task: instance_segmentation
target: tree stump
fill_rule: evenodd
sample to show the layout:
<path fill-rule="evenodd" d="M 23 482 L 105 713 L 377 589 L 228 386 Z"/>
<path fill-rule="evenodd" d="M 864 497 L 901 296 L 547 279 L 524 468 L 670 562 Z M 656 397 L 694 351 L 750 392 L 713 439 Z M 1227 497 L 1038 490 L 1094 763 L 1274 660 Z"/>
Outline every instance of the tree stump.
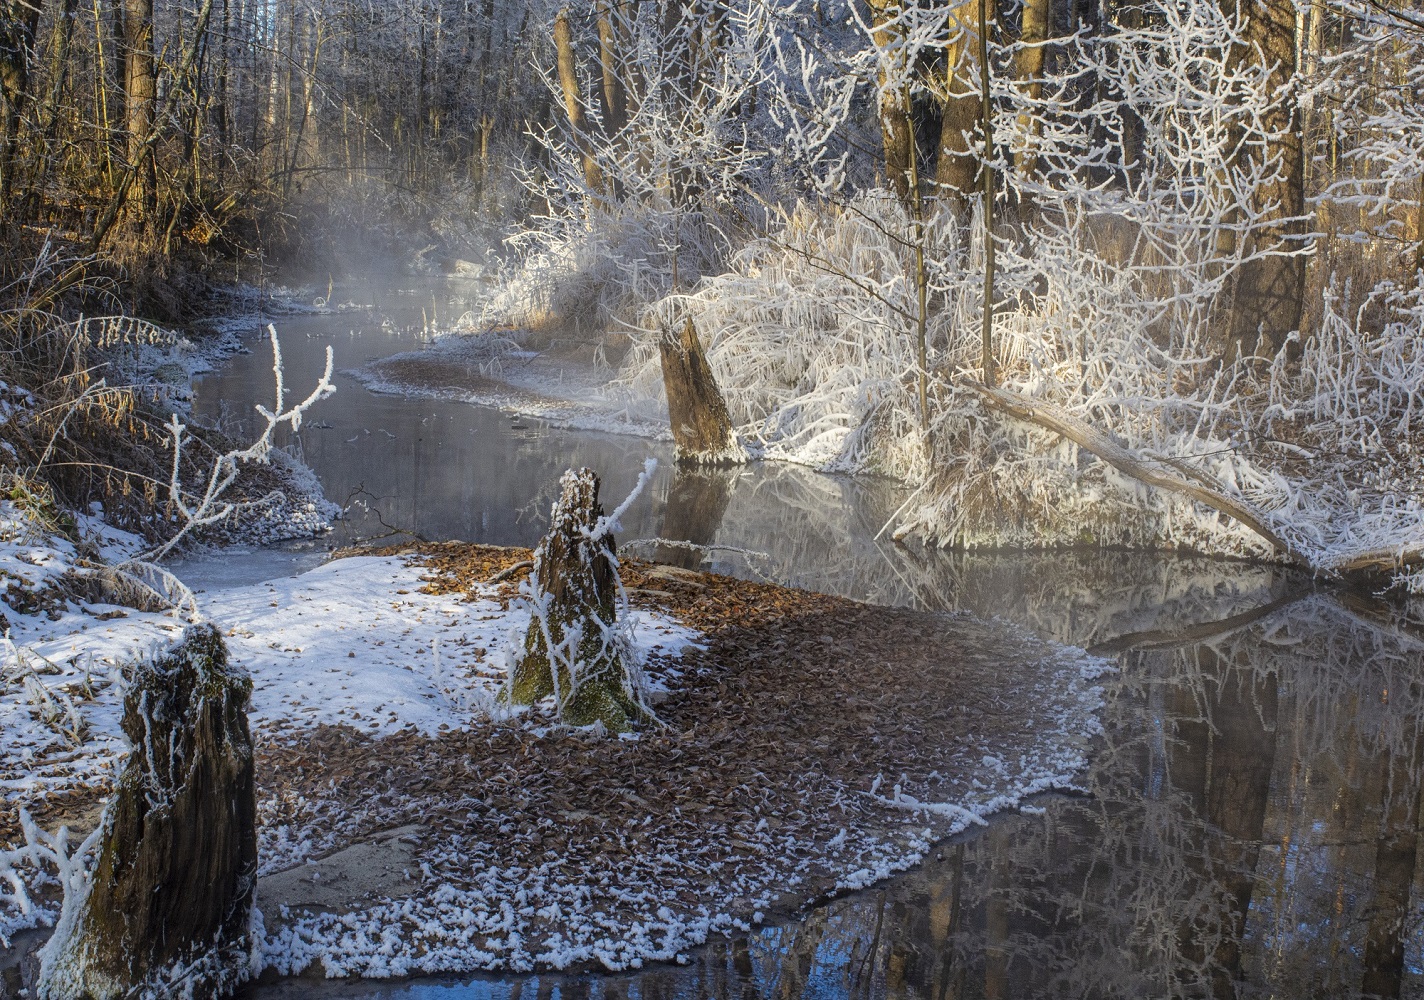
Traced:
<path fill-rule="evenodd" d="M 598 529 L 603 510 L 599 500 L 599 478 L 589 469 L 565 472 L 560 483 L 560 496 L 552 508 L 550 529 L 535 549 L 527 593 L 532 619 L 505 697 L 512 704 L 529 705 L 554 694 L 560 719 L 570 726 L 587 726 L 600 721 L 609 731 L 624 732 L 651 714 L 645 705 L 641 673 L 632 644 L 619 621 L 619 590 L 615 541 L 610 531 Z"/>
<path fill-rule="evenodd" d="M 65 903 L 65 917 L 43 953 L 38 995 L 43 1000 L 95 1000 L 144 995 L 227 996 L 251 972 L 251 919 L 257 871 L 256 815 L 253 750 L 246 715 L 252 683 L 244 670 L 230 665 L 220 632 L 212 625 L 190 627 L 179 644 L 140 672 L 126 698 L 122 726 L 133 747 L 105 815 L 99 856 L 87 898 Z"/>
<path fill-rule="evenodd" d="M 683 464 L 724 465 L 741 464 L 747 460 L 747 454 L 735 437 L 728 411 L 699 340 L 693 320 L 689 316 L 678 338 L 665 328 L 659 343 L 665 391 L 678 462 Z"/>

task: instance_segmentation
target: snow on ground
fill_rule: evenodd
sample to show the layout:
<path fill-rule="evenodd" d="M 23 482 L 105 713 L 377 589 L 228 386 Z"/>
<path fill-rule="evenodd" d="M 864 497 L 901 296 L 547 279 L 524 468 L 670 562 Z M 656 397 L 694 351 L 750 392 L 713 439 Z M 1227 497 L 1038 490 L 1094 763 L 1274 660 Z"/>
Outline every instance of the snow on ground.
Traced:
<path fill-rule="evenodd" d="M 197 595 L 200 613 L 223 628 L 232 658 L 250 670 L 254 684 L 249 720 L 258 734 L 272 735 L 303 727 L 346 724 L 375 737 L 410 727 L 427 734 L 464 725 L 497 695 L 505 674 L 491 654 L 528 625 L 527 614 L 487 600 L 471 602 L 420 593 L 422 570 L 397 557 L 339 559 L 301 576 Z M 45 792 L 73 792 L 94 781 L 107 781 L 126 750 L 121 728 L 123 668 L 178 639 L 186 623 L 169 613 L 146 613 L 101 603 L 71 607 L 52 620 L 44 615 L 11 615 L 11 637 L 22 657 L 41 668 L 42 683 L 76 697 L 89 731 L 87 741 L 78 749 L 41 719 L 26 688 L 6 689 L 0 701 L 0 792 L 11 803 Z M 65 546 L 11 544 L 0 545 L 0 572 L 38 583 L 55 578 L 67 565 Z M 634 634 L 643 651 L 675 653 L 696 635 L 670 620 L 642 612 Z"/>
<path fill-rule="evenodd" d="M 610 825 L 591 808 L 556 814 L 521 793 L 505 801 L 483 782 L 477 800 L 458 790 L 434 796 L 377 801 L 379 781 L 314 773 L 315 788 L 294 783 L 262 807 L 262 872 L 289 868 L 403 821 L 431 824 L 419 847 L 418 891 L 406 898 L 355 901 L 347 912 L 290 911 L 270 902 L 261 947 L 264 963 L 283 973 L 297 973 L 318 959 L 328 975 L 392 976 L 424 971 L 598 964 L 615 969 L 680 958 L 712 934 L 745 929 L 776 909 L 783 893 L 862 888 L 920 861 L 933 844 L 1041 791 L 1072 786 L 1096 729 L 1101 662 L 1076 650 L 1042 644 L 1007 627 L 951 618 L 939 619 L 978 643 L 954 655 L 1015 661 L 1021 681 L 986 680 L 1032 724 L 1030 737 L 1003 745 L 978 732 L 945 744 L 946 776 L 917 781 L 871 768 L 849 782 L 819 773 L 812 761 L 780 789 L 780 799 L 740 814 L 730 798 L 705 806 L 731 812 L 725 819 L 655 817 L 633 810 Z M 483 722 L 505 678 L 500 650 L 527 625 L 527 615 L 486 590 L 422 593 L 430 571 L 399 557 L 357 557 L 333 561 L 300 576 L 195 595 L 201 614 L 222 627 L 232 656 L 253 676 L 251 724 L 267 755 L 276 747 L 303 748 L 322 726 L 346 726 L 382 771 L 398 762 L 402 745 L 445 746 L 425 769 L 447 774 L 478 753 L 517 768 L 521 741 L 551 739 L 541 719 L 495 728 Z M 105 604 L 55 604 L 51 614 L 10 614 L 12 641 L 0 703 L 0 795 L 9 809 L 49 796 L 80 796 L 111 784 L 127 748 L 119 726 L 126 666 L 180 637 L 184 620 Z M 73 563 L 74 546 L 16 534 L 0 545 L 0 568 L 25 588 L 44 587 Z M 666 614 L 640 608 L 634 637 L 645 652 L 677 655 L 705 638 Z M 44 690 L 65 694 L 83 720 L 83 732 L 46 717 L 30 683 L 13 683 L 20 661 Z M 536 847 L 551 823 L 569 826 L 571 854 Z M 692 683 L 675 666 L 657 663 L 664 683 Z M 50 916 L 41 910 L 21 922 L 1 913 L 7 933 Z M 991 643 L 975 629 L 1004 638 L 1012 648 Z M 687 781 L 687 795 L 716 798 Z M 513 741 L 513 750 L 490 751 L 495 741 Z M 986 660 L 975 676 L 994 678 Z M 740 766 L 757 768 L 754 750 Z"/>

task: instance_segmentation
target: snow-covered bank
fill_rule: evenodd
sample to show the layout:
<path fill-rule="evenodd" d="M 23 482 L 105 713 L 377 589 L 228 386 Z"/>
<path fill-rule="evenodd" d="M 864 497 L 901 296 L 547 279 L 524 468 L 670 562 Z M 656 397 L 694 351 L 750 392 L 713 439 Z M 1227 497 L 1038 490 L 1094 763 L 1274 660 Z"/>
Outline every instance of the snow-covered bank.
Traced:
<path fill-rule="evenodd" d="M 482 582 L 496 566 L 512 564 L 521 552 L 435 546 L 419 559 L 394 556 L 343 558 L 300 577 L 197 596 L 200 611 L 223 627 L 233 658 L 253 675 L 263 872 L 288 869 L 399 827 L 412 826 L 415 864 L 396 898 L 350 900 L 335 911 L 265 909 L 264 962 L 288 974 L 319 960 L 328 975 L 390 976 L 421 971 L 599 963 L 614 969 L 677 957 L 711 934 L 743 928 L 812 895 L 863 886 L 916 862 L 933 842 L 1041 790 L 1071 785 L 1095 728 L 1101 660 L 966 617 L 901 612 L 682 571 L 629 565 L 627 575 L 663 723 L 632 740 L 600 739 L 554 727 L 539 713 L 509 718 L 494 703 L 505 677 L 500 651 L 528 623 L 507 588 Z M 45 615 L 12 615 L 12 634 L 33 679 L 0 695 L 6 837 L 15 838 L 14 810 L 26 804 L 43 820 L 79 819 L 108 785 L 125 750 L 118 726 L 125 665 L 176 638 L 182 623 L 171 615 L 72 603 Z M 68 557 L 61 547 L 34 542 L 13 555 L 53 576 Z M 68 730 L 36 701 L 35 684 L 65 697 L 84 724 Z M 49 918 L 45 910 L 25 918 L 6 912 L 5 933 Z"/>
<path fill-rule="evenodd" d="M 936 205 L 922 240 L 935 251 L 919 296 L 911 215 L 891 194 L 871 190 L 842 205 L 803 203 L 689 291 L 631 305 L 606 323 L 632 343 L 617 372 L 584 367 L 582 391 L 569 400 L 594 413 L 621 406 L 654 422 L 665 413 L 657 331 L 690 316 L 694 321 L 741 439 L 757 457 L 804 464 L 826 472 L 888 474 L 914 491 L 891 524 L 895 537 L 961 549 L 1111 546 L 1290 561 L 1328 577 L 1367 569 L 1416 590 L 1424 586 L 1424 460 L 1414 443 L 1424 402 L 1424 283 L 1383 278 L 1372 286 L 1325 277 L 1307 325 L 1277 350 L 1246 358 L 1227 357 L 1220 343 L 1220 279 L 1184 236 L 1164 259 L 1124 244 L 1171 229 L 1170 219 L 1132 220 L 1092 206 L 1047 212 L 1024 223 L 1023 245 L 1000 246 L 998 268 L 1004 294 L 992 320 L 999 385 L 1025 408 L 1052 411 L 1100 436 L 1142 467 L 1205 489 L 1252 513 L 1273 539 L 1179 491 L 1148 485 L 1052 428 L 996 410 L 976 388 L 982 349 L 982 227 Z M 480 339 L 454 331 L 428 353 L 455 368 Z M 389 381 L 408 392 L 439 385 L 438 364 Z M 491 352 L 481 362 L 485 379 L 507 379 L 504 361 Z M 915 327 L 924 300 L 924 362 Z M 581 254 L 570 252 L 568 267 L 584 266 Z"/>
<path fill-rule="evenodd" d="M 250 670 L 254 683 L 250 720 L 258 733 L 266 734 L 321 725 L 346 725 L 379 737 L 410 727 L 427 735 L 469 723 L 497 694 L 504 672 L 485 658 L 528 622 L 526 613 L 490 602 L 468 603 L 422 593 L 422 571 L 397 558 L 350 558 L 333 562 L 301 576 L 195 595 L 201 616 L 222 624 L 233 659 Z M 75 794 L 105 780 L 126 750 L 119 726 L 124 667 L 171 642 L 183 629 L 183 621 L 170 613 L 153 613 L 107 604 L 72 604 L 55 616 L 11 614 L 11 640 L 49 688 L 76 696 L 88 738 L 77 747 L 45 722 L 25 687 L 0 697 L 0 724 L 7 763 L 0 787 L 11 805 L 35 794 Z M 0 572 L 17 579 L 22 563 L 32 586 L 54 582 L 72 549 L 62 543 L 55 547 L 6 545 L 0 553 Z M 647 651 L 676 651 L 693 636 L 662 618 L 640 621 L 635 633 Z"/>
<path fill-rule="evenodd" d="M 277 808 L 288 818 L 310 817 L 354 831 L 413 826 L 421 867 L 418 887 L 342 912 L 268 913 L 267 961 L 291 973 L 318 959 L 328 975 L 383 976 L 473 968 L 522 969 L 590 964 L 616 969 L 677 958 L 713 933 L 730 933 L 837 889 L 863 887 L 917 862 L 934 842 L 1044 789 L 1069 787 L 1083 765 L 1101 695 L 1091 680 L 1104 666 L 1078 651 L 1045 645 L 1004 624 L 886 609 L 666 568 L 630 565 L 624 575 L 638 604 L 672 614 L 701 632 L 701 642 L 660 665 L 668 693 L 657 709 L 664 724 L 633 740 L 589 740 L 576 732 L 482 724 L 429 739 L 410 733 L 372 741 L 322 733 L 313 745 L 272 751 L 286 774 L 320 766 L 357 779 L 359 794 L 327 784 L 321 773 L 291 782 Z M 438 590 L 465 576 L 459 546 L 433 557 Z"/>

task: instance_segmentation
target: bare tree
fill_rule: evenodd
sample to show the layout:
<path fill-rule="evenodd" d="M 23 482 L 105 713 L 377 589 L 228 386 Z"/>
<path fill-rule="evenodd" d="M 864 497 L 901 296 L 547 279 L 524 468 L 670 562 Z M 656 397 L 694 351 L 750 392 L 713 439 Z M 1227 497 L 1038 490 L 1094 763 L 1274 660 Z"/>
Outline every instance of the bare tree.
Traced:
<path fill-rule="evenodd" d="M 128 194 L 128 203 L 136 218 L 145 219 L 157 205 L 157 171 L 153 143 L 149 140 L 157 125 L 157 75 L 154 42 L 153 0 L 123 0 L 125 113 L 128 165 L 133 177 Z"/>
<path fill-rule="evenodd" d="M 16 168 L 15 155 L 20 133 L 21 116 L 30 97 L 31 73 L 36 31 L 42 7 L 40 0 L 5 0 L 0 5 L 0 211 L 6 211 L 13 193 Z"/>

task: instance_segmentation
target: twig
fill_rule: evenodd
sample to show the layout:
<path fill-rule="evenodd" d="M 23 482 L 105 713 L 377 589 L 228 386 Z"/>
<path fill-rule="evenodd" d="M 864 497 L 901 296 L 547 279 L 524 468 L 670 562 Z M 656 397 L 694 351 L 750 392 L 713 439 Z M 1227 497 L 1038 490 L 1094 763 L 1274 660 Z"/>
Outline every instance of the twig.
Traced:
<path fill-rule="evenodd" d="M 522 560 L 510 566 L 496 574 L 490 579 L 489 583 L 493 584 L 502 582 L 511 578 L 518 573 L 522 571 L 532 569 L 533 565 L 533 560 Z"/>

